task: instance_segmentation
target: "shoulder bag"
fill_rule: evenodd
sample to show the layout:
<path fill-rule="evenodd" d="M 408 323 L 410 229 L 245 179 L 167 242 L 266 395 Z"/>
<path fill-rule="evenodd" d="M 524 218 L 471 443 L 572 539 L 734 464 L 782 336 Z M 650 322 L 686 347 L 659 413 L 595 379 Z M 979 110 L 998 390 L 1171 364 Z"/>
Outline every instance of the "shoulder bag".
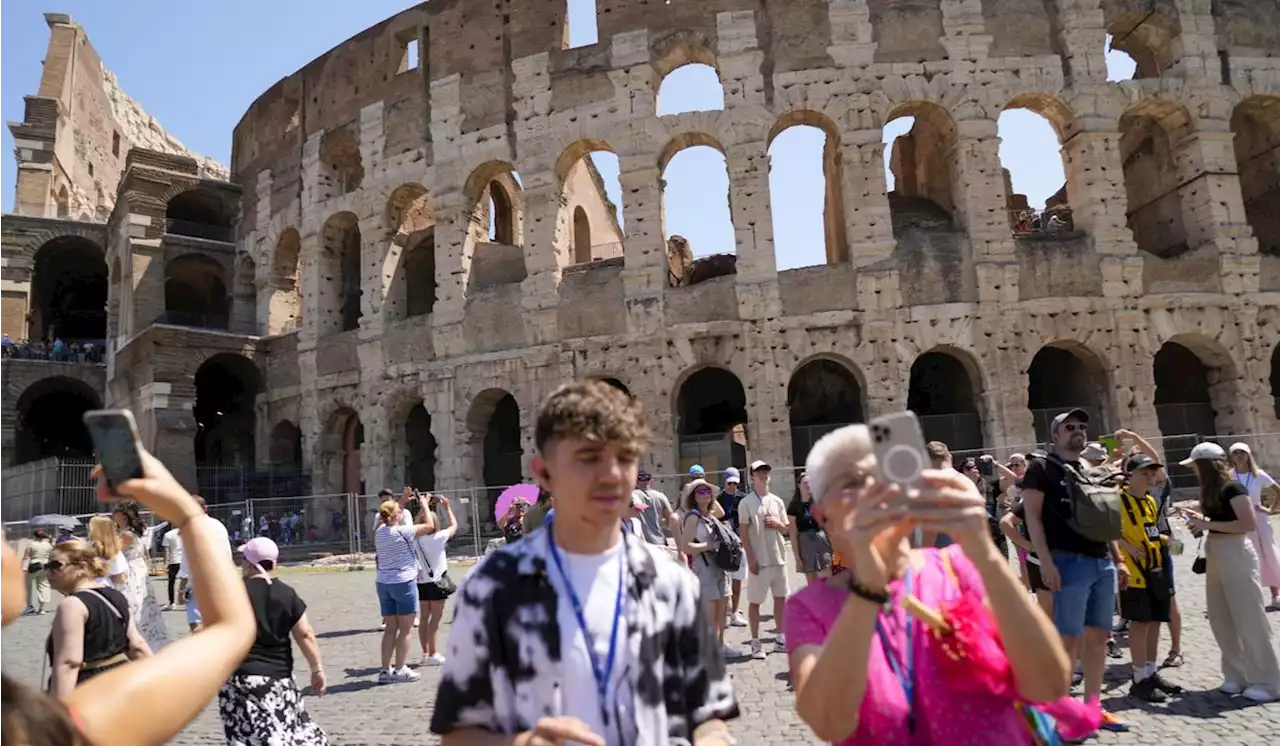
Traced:
<path fill-rule="evenodd" d="M 428 579 L 434 577 L 433 569 L 417 542 L 402 533 L 401 536 L 409 545 L 420 567 L 425 568 Z M 451 595 L 457 590 L 457 586 L 449 576 L 447 568 L 438 579 L 427 581 L 433 584 L 445 595 Z"/>

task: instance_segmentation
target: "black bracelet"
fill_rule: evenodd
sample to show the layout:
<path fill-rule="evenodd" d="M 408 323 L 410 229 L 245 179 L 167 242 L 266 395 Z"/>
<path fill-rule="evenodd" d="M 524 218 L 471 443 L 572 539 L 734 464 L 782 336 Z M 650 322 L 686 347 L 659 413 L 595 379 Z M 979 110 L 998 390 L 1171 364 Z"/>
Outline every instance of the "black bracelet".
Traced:
<path fill-rule="evenodd" d="M 889 604 L 892 598 L 887 588 L 879 591 L 869 588 L 859 583 L 852 578 L 849 578 L 846 583 L 848 590 L 856 596 L 879 606 L 885 606 Z"/>

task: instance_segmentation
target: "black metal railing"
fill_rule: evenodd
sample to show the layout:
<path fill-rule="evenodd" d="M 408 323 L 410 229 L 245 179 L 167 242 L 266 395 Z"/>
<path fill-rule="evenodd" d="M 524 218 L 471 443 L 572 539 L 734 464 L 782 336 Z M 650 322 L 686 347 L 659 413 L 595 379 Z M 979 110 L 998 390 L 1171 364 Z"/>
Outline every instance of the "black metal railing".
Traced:
<path fill-rule="evenodd" d="M 165 218 L 165 233 L 198 238 L 208 240 L 229 243 L 234 243 L 234 228 L 230 226 L 218 225 L 171 218 Z"/>
<path fill-rule="evenodd" d="M 164 324 L 178 326 L 222 330 L 229 329 L 229 314 L 201 314 L 173 311 L 166 311 L 155 318 L 152 324 Z"/>

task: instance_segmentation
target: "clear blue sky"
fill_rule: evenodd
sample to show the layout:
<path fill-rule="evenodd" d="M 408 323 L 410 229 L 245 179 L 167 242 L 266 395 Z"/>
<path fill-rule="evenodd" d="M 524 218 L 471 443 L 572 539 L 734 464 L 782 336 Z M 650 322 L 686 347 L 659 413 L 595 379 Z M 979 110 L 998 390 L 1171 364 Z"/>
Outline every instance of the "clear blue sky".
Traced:
<path fill-rule="evenodd" d="M 3 6 L 0 58 L 4 121 L 22 120 L 24 95 L 35 93 L 49 36 L 43 12 L 66 12 L 84 27 L 105 65 L 116 74 L 123 89 L 191 150 L 229 164 L 232 129 L 250 103 L 267 88 L 352 35 L 414 4 L 406 0 L 362 0 L 358 2 L 287 0 L 221 0 L 209 3 L 133 0 L 126 3 L 100 0 L 12 0 Z M 810 127 L 795 127 L 781 134 L 771 146 L 771 200 L 779 269 L 822 264 L 825 256 L 822 226 L 823 182 L 821 171 L 822 132 Z M 728 180 L 722 156 L 707 146 L 681 151 L 666 169 L 666 231 L 688 237 L 697 256 L 734 250 L 727 201 Z M 1038 206 L 1064 183 L 1057 141 L 1046 121 L 1025 111 L 1005 113 L 1000 122 L 1002 160 L 1011 171 L 1015 190 L 1027 195 Z M 722 97 L 712 70 L 691 65 L 672 74 L 664 85 L 660 101 L 661 113 L 722 107 Z M 15 166 L 11 134 L 5 128 L 0 179 L 3 210 L 12 209 Z M 571 0 L 571 44 L 576 46 L 596 40 L 589 17 L 580 16 L 593 0 Z M 622 206 L 615 157 L 594 156 L 614 203 Z M 1107 55 L 1112 79 L 1131 77 L 1133 64 L 1119 53 Z M 909 129 L 910 119 L 900 119 L 886 128 L 886 142 Z"/>

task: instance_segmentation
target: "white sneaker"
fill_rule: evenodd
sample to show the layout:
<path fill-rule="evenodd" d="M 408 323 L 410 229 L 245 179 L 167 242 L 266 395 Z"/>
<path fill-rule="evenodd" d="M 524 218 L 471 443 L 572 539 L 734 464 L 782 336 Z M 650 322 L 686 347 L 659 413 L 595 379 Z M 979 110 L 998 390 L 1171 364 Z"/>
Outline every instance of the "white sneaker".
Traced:
<path fill-rule="evenodd" d="M 1245 687 L 1244 685 L 1234 681 L 1226 680 L 1218 687 L 1218 691 L 1222 693 L 1231 695 L 1240 694 L 1244 691 Z"/>
<path fill-rule="evenodd" d="M 171 611 L 175 608 L 173 604 L 167 604 L 160 609 L 163 611 Z"/>
<path fill-rule="evenodd" d="M 413 625 L 414 628 L 418 628 L 420 624 L 420 618 L 416 617 L 415 618 Z"/>
<path fill-rule="evenodd" d="M 411 682 L 419 680 L 422 676 L 405 665 L 391 673 L 392 680 L 396 682 Z"/>
<path fill-rule="evenodd" d="M 419 664 L 421 666 L 438 666 L 443 665 L 446 660 L 444 656 L 437 652 L 429 655 L 424 653 Z"/>
<path fill-rule="evenodd" d="M 757 660 L 762 660 L 766 659 L 766 654 L 764 651 L 762 643 L 759 639 L 754 639 L 750 641 L 750 658 Z"/>
<path fill-rule="evenodd" d="M 736 612 L 729 616 L 729 625 L 733 627 L 743 627 L 747 626 L 747 619 L 741 611 Z"/>
<path fill-rule="evenodd" d="M 774 642 L 773 653 L 787 654 L 784 635 L 779 634 Z"/>
<path fill-rule="evenodd" d="M 1251 685 L 1243 690 L 1242 696 L 1254 702 L 1261 703 L 1266 703 L 1275 701 L 1279 698 L 1260 685 Z"/>
<path fill-rule="evenodd" d="M 378 682 L 380 684 L 388 684 L 393 683 L 396 681 L 393 670 L 387 669 L 379 671 Z"/>

